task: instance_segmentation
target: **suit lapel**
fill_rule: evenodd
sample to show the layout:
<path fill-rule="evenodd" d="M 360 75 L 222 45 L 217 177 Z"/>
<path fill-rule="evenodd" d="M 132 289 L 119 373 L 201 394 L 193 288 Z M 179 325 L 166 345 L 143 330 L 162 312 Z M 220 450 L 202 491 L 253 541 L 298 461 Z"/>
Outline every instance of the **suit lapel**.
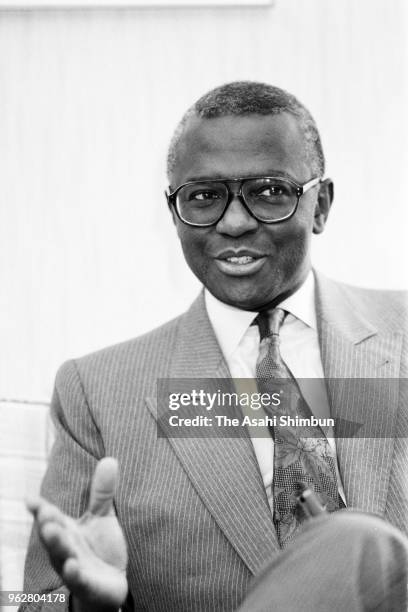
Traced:
<path fill-rule="evenodd" d="M 247 435 L 237 438 L 223 438 L 218 428 L 212 428 L 212 437 L 204 437 L 205 432 L 202 427 L 195 438 L 185 438 L 169 437 L 169 441 L 197 492 L 221 529 L 246 564 L 251 572 L 256 573 L 279 547 L 260 472 L 251 441 Z M 178 342 L 174 352 L 170 375 L 171 379 L 184 378 L 211 379 L 215 389 L 224 388 L 225 384 L 219 385 L 216 379 L 230 379 L 230 374 L 209 321 L 202 293 L 183 318 L 180 326 Z M 149 397 L 147 404 L 153 415 L 157 419 L 157 408 L 156 401 Z"/>
<path fill-rule="evenodd" d="M 400 334 L 381 332 L 361 315 L 361 309 L 346 296 L 336 283 L 316 275 L 316 300 L 322 361 L 327 384 L 332 416 L 336 421 L 336 442 L 339 467 L 345 491 L 348 506 L 383 516 L 385 509 L 394 443 L 393 434 L 395 429 L 398 399 L 398 380 L 402 339 Z M 345 428 L 351 424 L 351 433 L 345 437 Z"/>

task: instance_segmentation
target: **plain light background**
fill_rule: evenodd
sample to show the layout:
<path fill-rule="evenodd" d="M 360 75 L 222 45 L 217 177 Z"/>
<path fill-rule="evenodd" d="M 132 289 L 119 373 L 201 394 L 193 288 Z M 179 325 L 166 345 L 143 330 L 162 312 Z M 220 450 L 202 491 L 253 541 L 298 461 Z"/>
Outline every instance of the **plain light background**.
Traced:
<path fill-rule="evenodd" d="M 172 132 L 185 109 L 209 88 L 234 79 L 263 80 L 291 90 L 309 107 L 319 125 L 328 162 L 328 174 L 335 180 L 336 198 L 326 233 L 314 240 L 314 265 L 334 278 L 365 286 L 396 288 L 407 287 L 407 207 L 406 188 L 407 142 L 406 112 L 408 108 L 405 0 L 276 0 L 273 6 L 255 7 L 0 12 L 0 398 L 48 401 L 57 367 L 64 360 L 140 334 L 185 310 L 200 288 L 183 259 L 164 199 L 166 148 Z"/>

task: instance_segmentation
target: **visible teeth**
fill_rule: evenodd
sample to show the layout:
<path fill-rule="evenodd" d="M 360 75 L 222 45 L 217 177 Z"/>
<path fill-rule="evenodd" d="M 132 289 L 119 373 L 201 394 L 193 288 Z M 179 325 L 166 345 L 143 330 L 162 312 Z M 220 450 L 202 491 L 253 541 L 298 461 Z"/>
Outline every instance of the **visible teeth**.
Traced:
<path fill-rule="evenodd" d="M 227 258 L 227 261 L 238 264 L 245 264 L 250 263 L 255 260 L 254 259 L 254 258 L 250 256 L 248 256 L 234 257 L 236 256 Z"/>

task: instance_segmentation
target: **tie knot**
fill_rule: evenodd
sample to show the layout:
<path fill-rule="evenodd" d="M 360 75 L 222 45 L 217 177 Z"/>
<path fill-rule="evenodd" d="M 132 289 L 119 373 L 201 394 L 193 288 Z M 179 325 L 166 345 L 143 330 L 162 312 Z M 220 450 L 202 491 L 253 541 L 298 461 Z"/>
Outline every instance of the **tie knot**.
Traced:
<path fill-rule="evenodd" d="M 280 329 L 286 315 L 286 312 L 281 308 L 276 308 L 271 311 L 259 313 L 254 322 L 259 327 L 260 335 L 261 340 L 266 337 L 273 335 L 279 335 Z"/>

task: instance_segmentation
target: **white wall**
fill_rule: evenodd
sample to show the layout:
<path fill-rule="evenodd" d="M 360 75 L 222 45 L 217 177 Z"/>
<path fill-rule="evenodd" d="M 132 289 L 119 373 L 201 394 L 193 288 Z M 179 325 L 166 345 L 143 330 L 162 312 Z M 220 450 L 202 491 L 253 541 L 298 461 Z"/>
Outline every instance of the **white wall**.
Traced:
<path fill-rule="evenodd" d="M 405 0 L 276 0 L 275 8 L 223 8 L 0 12 L 0 336 L 0 398 L 48 400 L 55 371 L 61 361 L 138 334 L 179 313 L 194 297 L 198 286 L 183 262 L 162 194 L 165 185 L 164 162 L 167 143 L 173 128 L 187 106 L 209 88 L 232 79 L 260 79 L 288 88 L 310 107 L 320 127 L 328 160 L 329 174 L 335 179 L 337 188 L 334 209 L 326 234 L 316 239 L 315 262 L 324 271 L 340 279 L 368 286 L 402 287 L 407 285 L 405 236 L 407 232 L 406 189 L 407 136 L 405 119 L 408 97 L 405 86 L 407 63 L 403 42 L 407 32 L 403 11 Z"/>

